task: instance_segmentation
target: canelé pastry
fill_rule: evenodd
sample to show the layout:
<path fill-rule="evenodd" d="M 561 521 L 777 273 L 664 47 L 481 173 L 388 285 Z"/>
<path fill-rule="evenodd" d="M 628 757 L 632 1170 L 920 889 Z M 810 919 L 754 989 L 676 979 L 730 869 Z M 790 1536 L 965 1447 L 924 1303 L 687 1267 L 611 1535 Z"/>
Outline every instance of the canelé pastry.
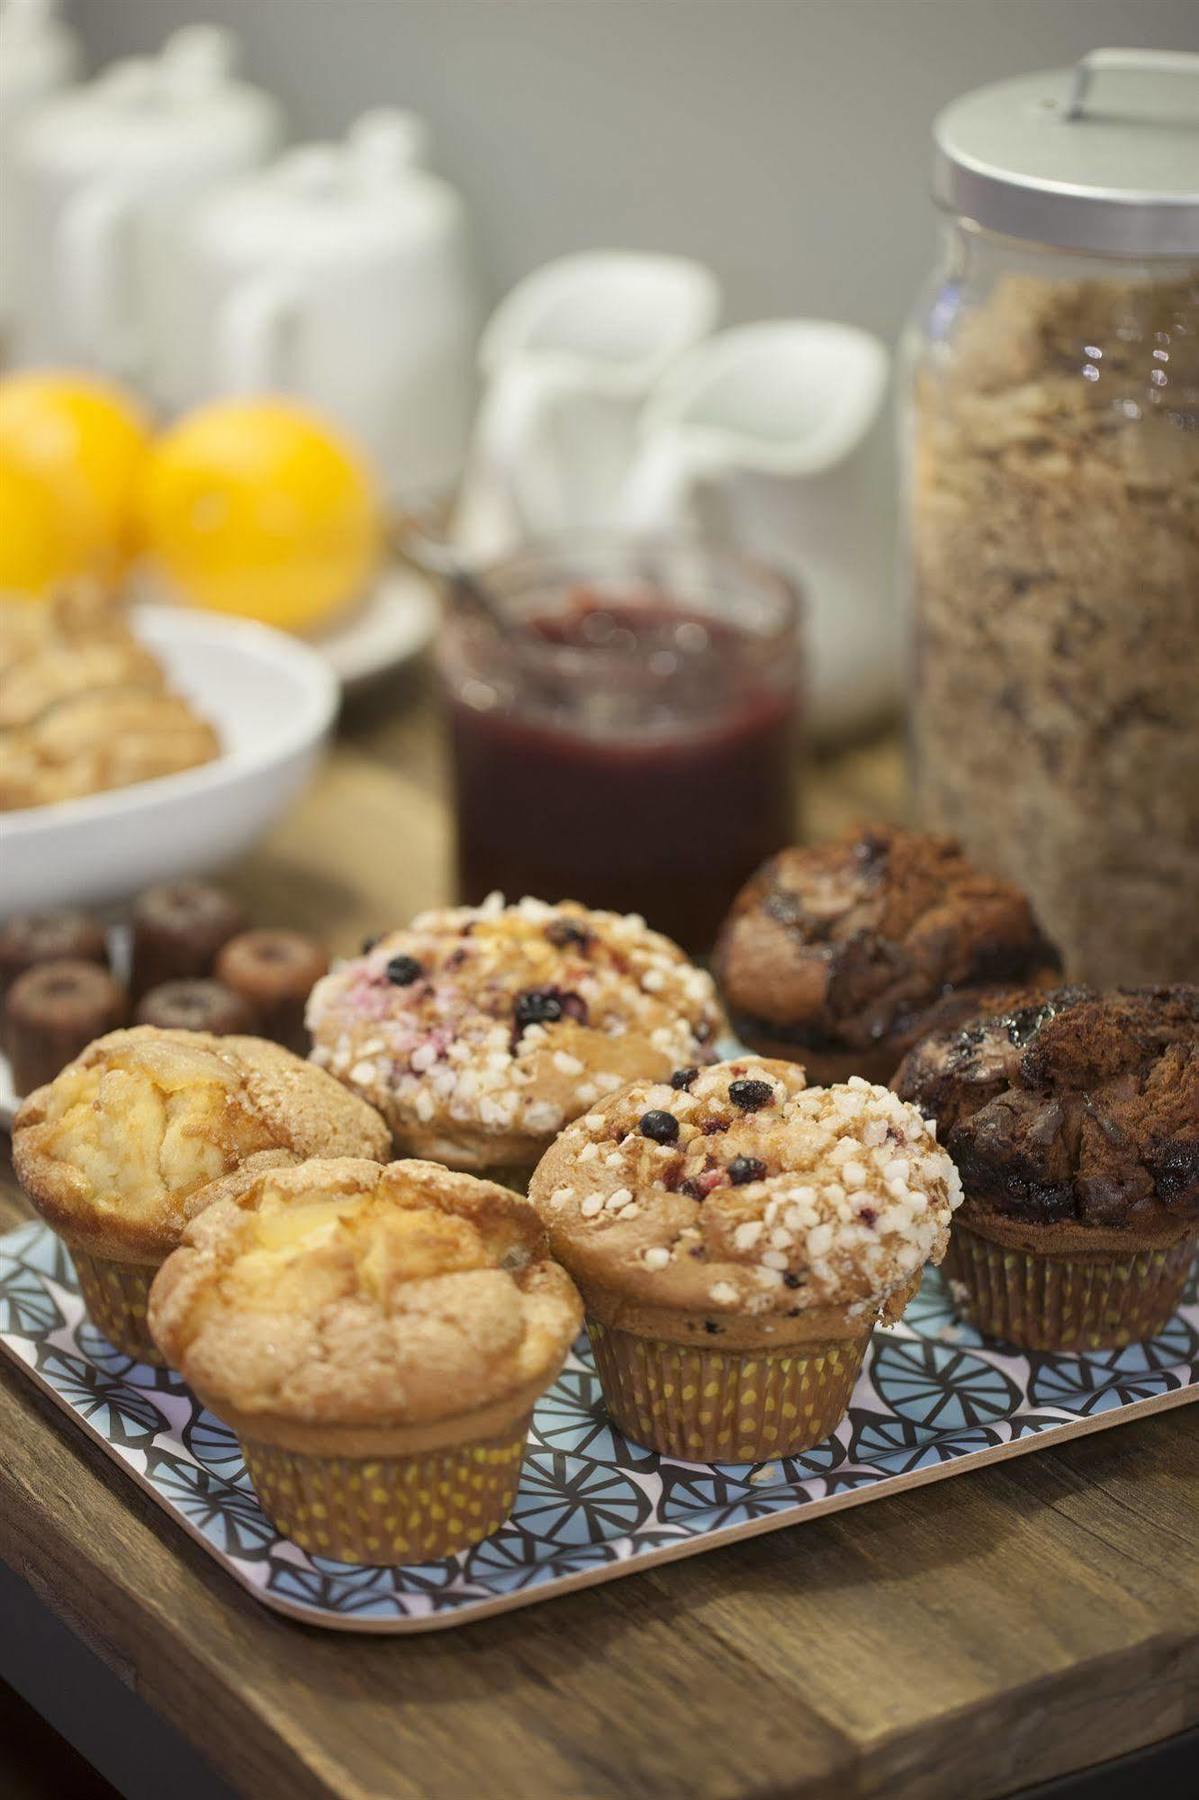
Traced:
<path fill-rule="evenodd" d="M 142 1026 L 98 1038 L 51 1082 L 29 1095 L 16 1116 L 13 1141 L 14 1168 L 30 1200 L 71 1249 L 87 1308 L 95 1322 L 118 1348 L 146 1360 L 159 1359 L 145 1328 L 146 1295 L 155 1270 L 178 1242 L 188 1216 L 202 1204 L 207 1185 L 246 1163 L 293 1163 L 320 1153 L 384 1158 L 389 1152 L 389 1133 L 377 1113 L 330 1078 L 279 1047 L 255 1038 L 168 1031 Z"/>
<path fill-rule="evenodd" d="M 709 1061 L 722 1022 L 711 982 L 673 943 L 648 929 L 639 917 L 589 911 L 571 902 L 554 906 L 529 899 L 508 907 L 495 895 L 481 906 L 424 913 L 406 929 L 381 937 L 366 954 L 337 968 L 314 988 L 307 1013 L 317 1061 L 370 1100 L 389 1119 L 400 1150 L 468 1170 L 491 1172 L 522 1184 L 561 1126 L 636 1076 L 665 1079 L 675 1067 Z"/>
<path fill-rule="evenodd" d="M 11 1064 L 13 1086 L 17 1094 L 27 1094 L 52 1079 L 97 1036 L 120 1026 L 127 1014 L 127 999 L 123 989 L 105 968 L 92 961 L 68 959 L 35 964 L 15 980 L 4 1003 L 3 1042 Z"/>
<path fill-rule="evenodd" d="M 873 1327 L 899 1317 L 927 1262 L 941 1260 L 960 1187 L 955 1169 L 914 1107 L 856 1077 L 844 1086 L 805 1089 L 803 1072 L 792 1063 L 748 1057 L 702 1070 L 683 1069 L 668 1083 L 638 1082 L 609 1097 L 564 1131 L 532 1176 L 530 1194 L 548 1228 L 551 1249 L 580 1287 L 609 1412 L 628 1436 L 682 1460 L 755 1460 L 798 1453 L 828 1436 L 844 1415 Z"/>
<path fill-rule="evenodd" d="M 881 826 L 853 831 L 839 840 L 781 851 L 761 868 L 737 897 L 718 942 L 713 963 L 735 1033 L 762 1054 L 799 1059 L 813 1081 L 837 1081 L 855 1073 L 888 1082 L 906 1051 L 927 1031 L 958 1023 L 980 1012 L 990 989 L 1049 985 L 1061 967 L 1018 887 L 973 868 L 953 840 Z"/>
<path fill-rule="evenodd" d="M 1097 993 L 1082 987 L 1026 996 L 1022 1005 L 925 1040 L 903 1063 L 895 1084 L 931 1120 L 961 1172 L 966 1198 L 954 1228 L 946 1267 L 961 1311 L 986 1333 L 1024 1347 L 1046 1350 L 1113 1347 L 1155 1335 L 1177 1307 L 1199 1242 L 1199 987 L 1177 987 Z"/>
<path fill-rule="evenodd" d="M 203 1031 L 219 1036 L 250 1033 L 254 1030 L 255 1020 L 251 1009 L 239 995 L 217 980 L 199 978 L 170 981 L 149 990 L 137 1004 L 135 1023 L 176 1030 Z"/>
<path fill-rule="evenodd" d="M 135 901 L 132 912 L 133 940 L 131 987 L 135 998 L 168 981 L 211 975 L 216 957 L 223 945 L 245 928 L 246 920 L 241 906 L 220 888 L 198 881 L 187 881 L 147 888 Z"/>
<path fill-rule="evenodd" d="M 310 1042 L 305 1022 L 307 998 L 316 982 L 328 971 L 329 959 L 324 947 L 297 931 L 272 929 L 245 931 L 225 944 L 218 956 L 215 969 L 218 979 L 241 996 L 254 1013 L 262 1034 L 282 1043 L 299 1054 L 307 1054 Z"/>
<path fill-rule="evenodd" d="M 15 978 L 38 963 L 68 959 L 86 961 L 107 968 L 109 960 L 106 934 L 98 922 L 81 911 L 63 908 L 38 914 L 19 915 L 0 926 L 0 997 L 5 993 Z"/>
<path fill-rule="evenodd" d="M 499 1528 L 512 1505 L 533 1402 L 556 1376 L 581 1320 L 581 1305 L 567 1274 L 547 1257 L 544 1231 L 531 1204 L 501 1187 L 418 1160 L 381 1166 L 352 1158 L 230 1176 L 157 1275 L 150 1298 L 150 1327 L 161 1348 L 206 1405 L 237 1432 L 260 1502 L 279 1528 L 311 1553 L 366 1563 L 420 1562 L 459 1551 Z"/>

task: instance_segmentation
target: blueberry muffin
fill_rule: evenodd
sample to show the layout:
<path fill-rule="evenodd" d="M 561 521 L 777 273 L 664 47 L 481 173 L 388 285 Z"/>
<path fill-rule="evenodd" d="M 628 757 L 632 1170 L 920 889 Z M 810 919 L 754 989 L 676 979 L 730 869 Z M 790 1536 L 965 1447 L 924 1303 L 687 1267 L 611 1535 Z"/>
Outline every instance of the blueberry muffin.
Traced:
<path fill-rule="evenodd" d="M 289 1169 L 244 1170 L 225 1180 L 158 1274 L 150 1296 L 150 1327 L 161 1349 L 206 1405 L 237 1432 L 259 1500 L 278 1528 L 311 1553 L 367 1563 L 421 1562 L 458 1552 L 497 1529 L 511 1510 L 533 1403 L 557 1375 L 581 1321 L 581 1305 L 567 1274 L 548 1259 L 544 1231 L 529 1201 L 501 1187 L 418 1160 L 389 1165 L 343 1158 L 310 1161 Z"/>
<path fill-rule="evenodd" d="M 1080 987 L 1026 996 L 1023 1003 L 924 1041 L 904 1060 L 896 1089 L 930 1118 L 961 1172 L 965 1193 L 946 1264 L 961 1311 L 988 1334 L 1027 1348 L 1051 1350 L 1112 1348 L 1155 1335 L 1178 1306 L 1199 1240 L 1199 988 L 1184 986 L 1099 993 Z"/>
<path fill-rule="evenodd" d="M 626 1435 L 682 1460 L 755 1460 L 798 1453 L 825 1438 L 843 1417 L 875 1323 L 898 1319 L 926 1264 L 944 1255 L 949 1217 L 961 1194 L 955 1169 L 914 1107 L 856 1077 L 845 1086 L 806 1089 L 802 1070 L 789 1062 L 742 1058 L 702 1070 L 683 1069 L 666 1083 L 640 1081 L 611 1096 L 569 1127 L 538 1165 L 530 1189 L 556 1255 L 581 1292 L 609 1412 Z"/>
<path fill-rule="evenodd" d="M 154 1272 L 177 1243 L 189 1216 L 203 1203 L 208 1185 L 246 1163 L 291 1163 L 322 1153 L 385 1159 L 390 1149 L 387 1127 L 371 1108 L 320 1071 L 272 1044 L 254 1038 L 159 1030 L 143 1026 L 104 1035 L 23 1103 L 14 1122 L 13 1155 L 15 1170 L 30 1201 L 70 1247 L 89 1314 L 109 1339 L 129 1355 L 158 1360 L 145 1328 L 146 1297 Z"/>
<path fill-rule="evenodd" d="M 800 1060 L 813 1081 L 834 1081 L 855 1074 L 888 1082 L 906 1051 L 927 1032 L 974 1017 L 996 988 L 1044 986 L 1058 978 L 1061 960 L 1044 936 L 1023 893 L 1010 883 L 973 868 L 954 840 L 879 826 L 855 830 L 839 840 L 781 851 L 761 868 L 737 897 L 718 941 L 713 965 L 736 1034 L 759 1053 Z"/>
<path fill-rule="evenodd" d="M 522 1184 L 563 1125 L 633 1078 L 666 1079 L 675 1067 L 711 1061 L 722 1020 L 710 978 L 692 966 L 681 951 L 638 918 L 527 899 L 506 908 L 497 895 L 480 907 L 428 912 L 317 983 L 307 1008 L 315 1060 L 368 1099 L 390 1121 L 399 1151 Z"/>

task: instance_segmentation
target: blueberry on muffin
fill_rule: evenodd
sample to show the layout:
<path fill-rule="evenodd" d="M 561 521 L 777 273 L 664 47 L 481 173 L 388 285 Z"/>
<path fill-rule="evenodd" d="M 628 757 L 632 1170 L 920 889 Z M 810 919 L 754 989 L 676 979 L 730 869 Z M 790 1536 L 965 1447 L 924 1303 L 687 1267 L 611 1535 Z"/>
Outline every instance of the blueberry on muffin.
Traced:
<path fill-rule="evenodd" d="M 735 1033 L 759 1053 L 801 1061 L 813 1081 L 835 1081 L 856 1073 L 872 1080 L 889 1081 L 904 1053 L 928 1031 L 973 1017 L 995 989 L 1045 986 L 1058 977 L 1061 960 L 1040 929 L 1026 896 L 1012 884 L 974 868 L 951 839 L 880 826 L 855 830 L 839 840 L 781 851 L 761 868 L 737 897 L 720 935 L 713 964 Z"/>
<path fill-rule="evenodd" d="M 508 907 L 495 895 L 481 906 L 424 913 L 408 927 L 379 938 L 365 954 L 340 966 L 315 986 L 307 1009 L 315 1060 L 371 1102 L 390 1121 L 400 1151 L 521 1183 L 564 1124 L 637 1076 L 665 1080 L 676 1067 L 711 1061 L 722 1022 L 712 983 L 671 941 L 648 929 L 642 919 L 527 899 Z"/>
<path fill-rule="evenodd" d="M 551 1249 L 581 1290 L 608 1408 L 624 1432 L 666 1454 L 690 1460 L 753 1460 L 797 1453 L 828 1436 L 843 1416 L 875 1323 L 898 1318 L 925 1265 L 944 1254 L 949 1216 L 961 1193 L 955 1170 L 914 1107 L 856 1077 L 846 1086 L 807 1089 L 802 1070 L 792 1063 L 744 1058 L 686 1073 L 684 1084 L 636 1082 L 598 1105 L 564 1131 L 536 1169 L 529 1192 L 548 1229 Z"/>
<path fill-rule="evenodd" d="M 898 1091 L 931 1119 L 962 1173 L 965 1197 L 946 1264 L 962 1312 L 989 1334 L 1032 1349 L 1114 1347 L 1155 1335 L 1177 1307 L 1199 1243 L 1199 987 L 1180 986 L 1101 993 L 1078 987 L 1026 995 L 1022 1003 L 923 1041 L 907 1058 L 895 1078 Z"/>

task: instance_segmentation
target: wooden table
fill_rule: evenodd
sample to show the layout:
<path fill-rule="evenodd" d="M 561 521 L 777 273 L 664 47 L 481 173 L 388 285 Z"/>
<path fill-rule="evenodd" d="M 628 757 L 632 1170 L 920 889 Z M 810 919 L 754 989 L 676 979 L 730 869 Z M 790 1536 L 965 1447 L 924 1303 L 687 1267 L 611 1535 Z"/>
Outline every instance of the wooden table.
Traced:
<path fill-rule="evenodd" d="M 778 1800 L 789 1797 L 961 1800 L 999 1795 L 1162 1739 L 1199 1720 L 1199 1409 L 1184 1409 L 467 1628 L 413 1639 L 359 1639 L 297 1627 L 256 1606 L 16 1375 L 0 1370 L 0 1554 L 134 1689 L 193 1740 L 231 1784 L 257 1800 L 327 1794 L 409 1800 Z M 296 813 L 234 877 L 258 914 L 322 931 L 339 951 L 443 895 L 447 846 L 440 752 L 420 682 L 391 688 L 352 715 L 329 765 Z M 902 763 L 895 743 L 883 740 L 813 771 L 808 823 L 825 831 L 850 818 L 903 811 Z M 0 1230 L 24 1216 L 19 1195 L 0 1177 Z"/>

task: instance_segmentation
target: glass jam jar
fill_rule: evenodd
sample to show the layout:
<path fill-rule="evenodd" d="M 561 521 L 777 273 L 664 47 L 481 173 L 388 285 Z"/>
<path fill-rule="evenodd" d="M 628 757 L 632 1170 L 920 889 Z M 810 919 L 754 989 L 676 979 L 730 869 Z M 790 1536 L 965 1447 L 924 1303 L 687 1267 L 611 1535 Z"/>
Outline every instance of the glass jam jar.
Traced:
<path fill-rule="evenodd" d="M 532 547 L 479 574 L 489 605 L 473 603 L 470 586 L 454 594 L 439 653 L 453 752 L 457 831 L 457 887 L 462 900 L 476 904 L 492 890 L 636 913 L 695 953 L 707 950 L 738 888 L 761 861 L 795 836 L 798 659 L 796 595 L 784 578 L 719 549 L 688 541 L 604 540 Z"/>
<path fill-rule="evenodd" d="M 924 822 L 957 835 L 978 858 L 1026 887 L 1073 977 L 1103 984 L 1199 979 L 1199 56 L 1101 50 L 1077 67 L 1001 83 L 960 99 L 937 119 L 937 195 L 945 209 L 939 266 L 910 326 L 905 353 L 905 533 L 914 639 L 912 730 L 918 803 Z"/>

